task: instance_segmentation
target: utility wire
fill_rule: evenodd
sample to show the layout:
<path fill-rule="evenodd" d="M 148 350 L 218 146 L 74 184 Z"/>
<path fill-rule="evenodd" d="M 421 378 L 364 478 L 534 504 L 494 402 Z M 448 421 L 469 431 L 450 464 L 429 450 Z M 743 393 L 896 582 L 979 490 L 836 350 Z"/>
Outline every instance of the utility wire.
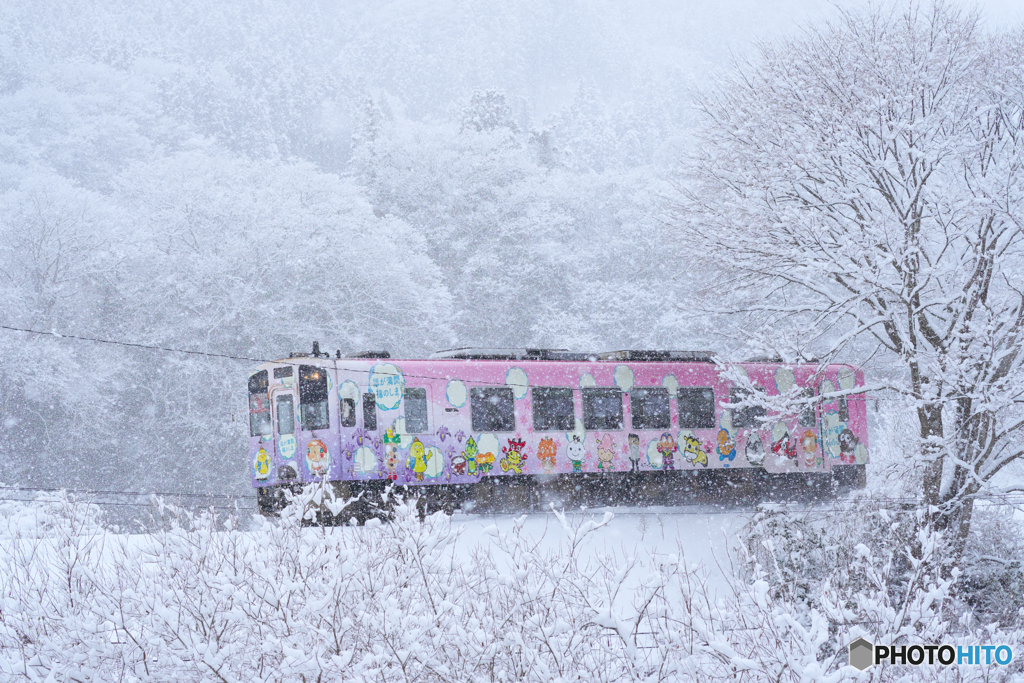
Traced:
<path fill-rule="evenodd" d="M 6 490 L 26 492 L 60 492 L 101 495 L 146 496 L 152 495 L 174 497 L 197 497 L 206 498 L 213 497 L 233 499 L 244 499 L 251 496 L 227 494 L 205 493 L 166 492 L 154 491 L 122 491 L 83 489 L 60 488 L 26 487 L 0 485 L 0 490 Z"/>
<path fill-rule="evenodd" d="M 64 334 L 52 331 L 50 332 L 6 325 L 0 325 L 0 329 L 4 329 L 26 333 L 72 339 L 127 347 L 176 353 L 250 361 L 259 363 L 270 362 L 266 359 L 257 358 L 182 349 L 115 340 L 104 339 L 70 334 Z"/>
<path fill-rule="evenodd" d="M 208 352 L 153 345 L 69 334 L 64 334 L 53 331 L 45 331 L 0 324 L 0 329 L 44 336 L 63 338 L 169 353 L 176 353 L 228 359 L 258 363 L 283 362 L 293 362 L 302 358 L 274 359 L 260 358 Z M 327 354 L 325 359 L 334 361 L 336 369 L 354 373 L 368 374 L 372 371 L 365 368 L 341 365 L 337 362 L 347 359 L 333 359 Z M 451 376 L 428 376 L 412 374 L 402 372 L 403 377 L 430 380 L 450 380 Z M 507 383 L 499 383 L 473 380 L 474 384 L 505 387 Z M 835 396 L 855 392 L 851 391 L 836 392 Z M 872 396 L 867 396 L 864 400 L 869 400 Z"/>

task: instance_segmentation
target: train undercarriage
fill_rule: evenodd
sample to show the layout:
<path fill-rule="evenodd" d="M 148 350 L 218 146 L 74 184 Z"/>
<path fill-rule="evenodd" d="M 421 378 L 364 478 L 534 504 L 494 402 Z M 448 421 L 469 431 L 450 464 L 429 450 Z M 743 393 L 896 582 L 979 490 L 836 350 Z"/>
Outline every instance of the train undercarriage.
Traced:
<path fill-rule="evenodd" d="M 516 513 L 542 510 L 553 504 L 558 508 L 633 506 L 719 505 L 725 507 L 747 506 L 767 502 L 811 502 L 830 499 L 866 485 L 865 465 L 835 467 L 831 473 L 776 474 L 753 468 L 648 472 L 592 473 L 488 477 L 471 484 L 438 484 L 427 486 L 396 486 L 386 480 L 330 482 L 336 500 L 354 500 L 335 516 L 323 505 L 314 511 L 317 524 L 337 525 L 351 523 L 363 524 L 373 518 L 388 519 L 391 506 L 400 498 L 416 500 L 421 516 L 440 510 L 452 515 L 456 510 L 478 513 Z M 302 488 L 297 483 L 257 488 L 258 511 L 265 516 L 276 516 Z"/>

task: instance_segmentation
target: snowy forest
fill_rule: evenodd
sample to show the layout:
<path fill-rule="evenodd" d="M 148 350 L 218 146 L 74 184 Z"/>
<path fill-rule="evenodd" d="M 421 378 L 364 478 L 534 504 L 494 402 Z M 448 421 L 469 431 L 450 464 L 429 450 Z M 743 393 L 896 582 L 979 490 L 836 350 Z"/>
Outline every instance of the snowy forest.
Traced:
<path fill-rule="evenodd" d="M 0 680 L 377 680 L 382 681 L 1019 680 L 1024 666 L 1024 288 L 1024 15 L 1016 3 L 682 2 L 146 2 L 0 2 L 0 488 Z M 392 521 L 343 530 L 309 529 L 311 504 L 346 509 L 326 491 L 307 490 L 277 521 L 252 518 L 245 380 L 257 363 L 310 349 L 315 339 L 330 354 L 381 348 L 402 359 L 454 347 L 708 350 L 723 364 L 757 356 L 856 364 L 868 376 L 872 446 L 867 488 L 812 511 L 782 505 L 727 511 L 716 539 L 684 515 L 674 540 L 663 514 L 631 511 L 635 532 L 612 531 L 614 514 L 550 510 L 544 518 L 506 516 L 476 535 L 443 514 L 418 519 L 414 505 L 399 506 Z M 888 643 L 1008 643 L 1016 655 L 1011 667 L 849 667 L 845 645 L 858 635 Z M 185 508 L 162 502 L 120 510 L 93 505 L 88 491 L 184 494 Z M 799 411 L 797 394 L 762 400 L 771 412 Z"/>
<path fill-rule="evenodd" d="M 217 3 L 85 3 L 4 2 L 0 8 L 0 193 L 0 277 L 6 326 L 261 359 L 308 351 L 314 339 L 332 352 L 386 347 L 395 357 L 415 357 L 448 347 L 685 348 L 723 342 L 704 338 L 679 314 L 692 260 L 671 231 L 662 202 L 696 116 L 687 89 L 729 56 L 730 42 L 709 36 L 750 35 L 760 16 L 737 17 L 739 7 L 716 9 L 696 19 L 685 8 L 579 3 L 438 3 L 429 10 L 406 3 Z M 0 335 L 5 483 L 178 492 L 245 491 L 243 379 L 253 363 L 49 338 L 6 330 Z"/>

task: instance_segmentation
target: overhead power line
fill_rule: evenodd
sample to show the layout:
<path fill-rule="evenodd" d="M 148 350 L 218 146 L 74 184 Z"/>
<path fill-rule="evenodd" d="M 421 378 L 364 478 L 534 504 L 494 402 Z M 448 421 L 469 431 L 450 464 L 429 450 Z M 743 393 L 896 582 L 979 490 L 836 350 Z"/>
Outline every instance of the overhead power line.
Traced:
<path fill-rule="evenodd" d="M 244 361 L 262 364 L 270 362 L 285 362 L 297 360 L 293 358 L 285 359 L 271 359 L 210 352 L 147 344 L 79 335 L 62 333 L 0 324 L 0 329 L 63 339 L 70 339 L 166 353 L 174 353 Z M 334 359 L 337 369 L 349 372 L 365 374 L 369 375 L 371 371 L 363 367 L 356 367 L 340 365 L 336 362 L 343 359 Z M 429 380 L 448 380 L 452 378 L 447 375 L 443 376 L 428 376 L 412 374 L 402 372 L 404 377 Z M 493 386 L 507 386 L 507 384 L 474 380 L 474 384 Z M 836 397 L 853 391 L 835 392 Z M 868 388 L 858 388 L 857 393 L 861 393 Z"/>
<path fill-rule="evenodd" d="M 98 338 L 79 335 L 59 333 L 54 331 L 44 331 L 5 325 L 0 325 L 0 329 L 4 329 L 32 334 L 79 340 L 112 345 L 166 352 L 232 359 L 261 363 L 270 361 L 265 359 L 227 354 L 215 353 L 131 342 Z"/>
<path fill-rule="evenodd" d="M 145 496 L 190 497 L 207 498 L 211 497 L 233 499 L 245 499 L 253 496 L 241 495 L 210 493 L 196 493 L 149 491 L 124 491 L 89 489 L 55 488 L 14 486 L 0 485 L 0 491 L 5 490 L 25 492 L 61 492 L 94 495 Z"/>

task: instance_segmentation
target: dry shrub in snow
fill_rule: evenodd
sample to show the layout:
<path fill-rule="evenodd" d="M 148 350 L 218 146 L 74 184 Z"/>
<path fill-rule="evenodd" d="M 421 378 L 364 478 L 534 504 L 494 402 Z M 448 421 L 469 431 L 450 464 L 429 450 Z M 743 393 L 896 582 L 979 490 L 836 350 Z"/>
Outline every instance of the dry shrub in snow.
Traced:
<path fill-rule="evenodd" d="M 836 581 L 823 563 L 821 589 L 802 593 L 780 587 L 780 571 L 757 560 L 754 545 L 738 555 L 725 590 L 712 588 L 707 571 L 687 566 L 682 553 L 633 555 L 590 547 L 612 518 L 551 512 L 552 530 L 542 539 L 526 533 L 525 517 L 488 530 L 489 542 L 468 548 L 448 518 L 439 514 L 419 521 L 414 503 L 399 504 L 390 523 L 372 522 L 363 527 L 320 528 L 302 524 L 302 500 L 276 521 L 258 520 L 253 530 L 235 529 L 232 521 L 160 506 L 161 529 L 145 536 L 123 536 L 102 528 L 93 508 L 62 495 L 28 506 L 6 508 L 0 529 L 0 679 L 51 681 L 643 681 L 710 680 L 835 681 L 884 677 L 902 680 L 979 679 L 994 672 L 982 669 L 878 668 L 862 674 L 845 665 L 844 643 L 863 633 L 879 642 L 920 639 L 932 642 L 1023 642 L 1019 630 L 975 632 L 944 617 L 951 590 L 927 555 L 938 547 L 933 538 L 916 539 L 926 556 L 900 572 L 899 599 L 893 599 L 893 555 L 855 545 L 844 571 L 858 580 Z M 338 514 L 344 503 L 328 500 Z"/>

